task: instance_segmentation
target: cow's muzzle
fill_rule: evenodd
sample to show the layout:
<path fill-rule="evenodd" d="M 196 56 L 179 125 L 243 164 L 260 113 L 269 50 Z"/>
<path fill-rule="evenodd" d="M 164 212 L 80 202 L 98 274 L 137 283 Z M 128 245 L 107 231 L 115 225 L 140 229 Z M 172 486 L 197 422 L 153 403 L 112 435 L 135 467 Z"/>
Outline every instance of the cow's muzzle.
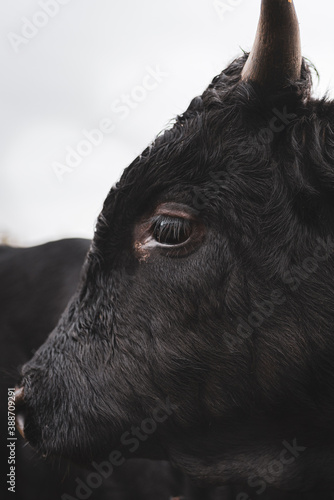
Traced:
<path fill-rule="evenodd" d="M 15 393 L 15 411 L 16 423 L 16 427 L 22 436 L 24 438 L 25 438 L 24 431 L 25 417 L 26 415 L 24 399 L 24 391 L 23 387 L 19 387 L 21 388 L 16 388 Z"/>

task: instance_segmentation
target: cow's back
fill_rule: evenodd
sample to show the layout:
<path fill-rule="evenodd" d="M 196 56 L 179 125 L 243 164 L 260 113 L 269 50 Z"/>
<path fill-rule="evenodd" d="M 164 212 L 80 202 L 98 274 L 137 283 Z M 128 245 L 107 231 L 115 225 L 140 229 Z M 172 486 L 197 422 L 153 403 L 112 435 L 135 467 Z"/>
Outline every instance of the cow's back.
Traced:
<path fill-rule="evenodd" d="M 4 349 L 0 355 L 1 365 L 12 370 L 31 357 L 32 350 L 36 349 L 45 339 L 46 335 L 55 327 L 59 317 L 77 286 L 82 265 L 90 244 L 89 240 L 81 239 L 64 239 L 29 248 L 0 247 L 0 318 L 1 342 L 5 342 L 6 352 L 5 358 L 3 360 Z M 12 355 L 12 363 L 8 356 L 9 351 Z"/>

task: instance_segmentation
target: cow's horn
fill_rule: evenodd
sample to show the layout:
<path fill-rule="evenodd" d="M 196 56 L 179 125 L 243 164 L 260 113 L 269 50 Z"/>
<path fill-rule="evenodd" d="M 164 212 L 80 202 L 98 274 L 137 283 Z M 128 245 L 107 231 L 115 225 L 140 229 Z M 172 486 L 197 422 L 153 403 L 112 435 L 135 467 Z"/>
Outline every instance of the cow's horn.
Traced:
<path fill-rule="evenodd" d="M 289 84 L 289 82 L 298 80 L 301 75 L 302 58 L 299 25 L 293 2 L 293 0 L 262 0 L 261 13 L 254 45 L 243 69 L 242 74 L 242 80 L 250 80 L 267 87 L 283 87 Z"/>

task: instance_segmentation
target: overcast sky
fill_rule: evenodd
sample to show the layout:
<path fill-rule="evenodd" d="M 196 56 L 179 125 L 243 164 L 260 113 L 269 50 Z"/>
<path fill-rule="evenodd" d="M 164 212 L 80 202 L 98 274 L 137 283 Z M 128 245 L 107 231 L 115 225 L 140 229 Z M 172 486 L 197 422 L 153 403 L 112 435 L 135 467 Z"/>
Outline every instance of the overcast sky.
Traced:
<path fill-rule="evenodd" d="M 63 237 L 92 237 L 95 221 L 109 188 L 119 177 L 122 171 L 168 123 L 177 114 L 184 111 L 191 99 L 202 92 L 210 81 L 243 49 L 250 50 L 256 29 L 261 0 L 36 0 L 2 0 L 0 7 L 0 49 L 2 72 L 0 87 L 1 112 L 0 117 L 1 140 L 0 163 L 0 236 L 6 235 L 15 244 L 29 245 Z M 295 0 L 301 27 L 303 54 L 315 64 L 320 74 L 320 84 L 315 87 L 316 94 L 321 95 L 329 89 L 334 98 L 334 29 L 334 0 Z"/>

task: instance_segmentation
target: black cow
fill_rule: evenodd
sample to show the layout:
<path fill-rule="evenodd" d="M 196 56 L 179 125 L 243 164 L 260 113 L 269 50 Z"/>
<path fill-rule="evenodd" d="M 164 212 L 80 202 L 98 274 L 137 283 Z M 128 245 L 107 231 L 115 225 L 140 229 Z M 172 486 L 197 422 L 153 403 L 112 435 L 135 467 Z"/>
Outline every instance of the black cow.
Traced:
<path fill-rule="evenodd" d="M 21 414 L 17 423 L 29 442 L 42 454 L 68 457 L 92 466 L 85 488 L 96 489 L 103 475 L 120 466 L 128 456 L 166 458 L 187 475 L 204 484 L 238 484 L 237 500 L 252 498 L 329 498 L 334 479 L 333 440 L 334 272 L 334 103 L 311 98 L 311 72 L 301 56 L 298 25 L 292 0 L 264 0 L 254 51 L 234 61 L 192 102 L 186 112 L 126 169 L 120 181 L 111 189 L 98 220 L 93 243 L 85 264 L 83 282 L 53 333 L 22 370 L 22 381 L 16 395 Z"/>
<path fill-rule="evenodd" d="M 67 303 L 76 290 L 82 265 L 90 245 L 90 241 L 82 239 L 67 239 L 29 248 L 15 248 L 4 245 L 0 246 L 0 321 L 1 347 L 0 351 L 1 383 L 0 388 L 2 401 L 6 401 L 8 388 L 13 387 L 19 375 L 18 366 L 26 362 L 45 340 L 49 331 L 55 327 Z M 168 463 L 143 460 L 134 460 L 114 472 L 92 496 L 92 500 L 102 500 L 108 498 L 115 500 L 168 500 L 173 495 L 184 494 L 191 499 L 203 493 L 190 484 L 180 473 L 176 473 Z M 16 500 L 59 500 L 62 494 L 74 494 L 78 483 L 85 481 L 88 472 L 65 461 L 45 462 L 29 446 L 23 445 L 22 437 L 16 444 L 16 454 L 15 459 L 16 479 L 15 496 Z M 0 422 L 2 430 L 6 428 L 7 420 L 7 408 L 3 403 Z M 7 478 L 4 473 L 2 487 L 6 498 L 8 490 Z M 6 433 L 2 432 L 4 451 L 6 447 Z"/>
<path fill-rule="evenodd" d="M 31 248 L 14 248 L 4 245 L 0 247 L 0 325 L 1 343 L 0 356 L 1 378 L 1 401 L 6 402 L 8 388 L 14 386 L 19 374 L 18 366 L 26 362 L 45 340 L 49 331 L 55 327 L 63 309 L 77 288 L 81 268 L 90 245 L 89 240 L 69 239 L 49 243 Z M 16 498 L 27 500 L 58 499 L 62 493 L 61 486 L 66 476 L 66 466 L 52 469 L 36 457 L 36 453 L 19 441 L 17 445 L 15 465 L 17 477 Z M 1 428 L 5 430 L 7 419 L 7 407 L 3 402 L 1 413 Z M 69 489 L 73 479 L 64 485 L 65 491 Z M 2 486 L 6 492 L 5 485 L 8 478 L 3 474 L 4 483 Z M 2 431 L 2 439 L 7 436 Z"/>

